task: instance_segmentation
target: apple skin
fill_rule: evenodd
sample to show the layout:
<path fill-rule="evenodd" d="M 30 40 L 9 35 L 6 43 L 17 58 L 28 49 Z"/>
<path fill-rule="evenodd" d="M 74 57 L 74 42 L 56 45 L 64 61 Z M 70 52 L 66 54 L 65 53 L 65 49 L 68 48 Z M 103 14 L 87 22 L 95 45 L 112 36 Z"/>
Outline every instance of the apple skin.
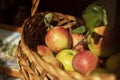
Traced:
<path fill-rule="evenodd" d="M 51 50 L 47 47 L 43 45 L 38 45 L 37 47 L 37 51 L 38 55 L 39 55 L 46 61 L 51 64 L 60 68 L 62 68 L 62 64 L 58 61 Z"/>
<path fill-rule="evenodd" d="M 91 74 L 104 74 L 109 72 L 104 68 L 99 67 L 94 70 L 89 73 Z"/>
<path fill-rule="evenodd" d="M 40 56 L 54 56 L 53 52 L 47 47 L 43 45 L 38 45 L 37 48 L 37 52 L 38 52 Z"/>
<path fill-rule="evenodd" d="M 117 49 L 117 44 L 118 46 L 117 42 L 118 42 L 116 38 L 115 37 L 114 31 L 111 31 L 113 30 L 108 28 L 110 27 L 101 26 L 100 27 L 96 27 L 93 31 L 93 34 L 89 35 L 88 40 L 88 46 L 90 50 L 91 51 L 96 55 L 102 57 L 108 57 L 112 55 Z"/>
<path fill-rule="evenodd" d="M 61 51 L 57 53 L 56 58 L 62 63 L 65 70 L 70 71 L 74 71 L 73 67 L 72 66 L 72 60 L 74 56 L 77 52 L 75 50 L 69 49 L 63 49 L 65 50 L 61 50 Z"/>
<path fill-rule="evenodd" d="M 108 58 L 105 64 L 105 68 L 110 72 L 115 72 L 120 71 L 120 53 L 115 53 L 117 54 L 114 54 Z"/>
<path fill-rule="evenodd" d="M 82 50 L 84 51 L 79 51 L 74 57 L 72 63 L 73 68 L 77 71 L 84 75 L 85 75 L 94 70 L 97 68 L 99 61 L 99 60 L 98 56 L 94 55 L 91 51 L 87 50 Z"/>
<path fill-rule="evenodd" d="M 84 35 L 83 34 L 79 34 L 71 33 L 72 39 L 72 43 L 73 43 L 72 47 L 76 46 L 74 50 L 79 51 L 86 49 L 87 49 L 87 41 L 86 43 L 87 39 L 86 41 L 85 39 L 83 43 L 78 45 L 78 46 L 75 45 L 79 43 L 77 42 L 79 42 L 83 39 Z"/>
<path fill-rule="evenodd" d="M 61 27 L 55 27 L 51 29 L 50 29 L 45 36 L 45 42 L 48 47 L 54 52 L 56 53 L 63 49 L 67 48 L 71 48 L 72 44 L 72 39 L 70 34 L 65 28 Z"/>

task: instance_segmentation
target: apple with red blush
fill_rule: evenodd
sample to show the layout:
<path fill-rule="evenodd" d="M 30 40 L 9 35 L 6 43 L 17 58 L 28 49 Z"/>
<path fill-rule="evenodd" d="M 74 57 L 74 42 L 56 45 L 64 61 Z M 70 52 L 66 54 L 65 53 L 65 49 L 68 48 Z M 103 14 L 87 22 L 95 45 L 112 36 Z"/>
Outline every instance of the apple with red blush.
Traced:
<path fill-rule="evenodd" d="M 43 59 L 47 62 L 55 66 L 62 68 L 62 64 L 58 61 L 54 55 L 54 53 L 46 46 L 42 45 L 38 45 L 37 47 L 37 51 L 38 55 L 42 57 L 42 59 Z"/>
<path fill-rule="evenodd" d="M 72 46 L 74 48 L 74 50 L 76 50 L 76 51 L 81 51 L 81 50 L 87 49 L 87 40 L 85 39 L 83 40 L 84 36 L 83 34 L 76 34 L 76 33 L 71 33 L 71 36 L 72 36 L 72 42 L 73 43 Z M 79 44 L 80 41 L 82 42 Z M 82 40 L 83 40 L 83 41 Z"/>
<path fill-rule="evenodd" d="M 37 53 L 41 56 L 54 56 L 53 52 L 46 46 L 44 45 L 38 45 L 37 48 Z"/>
<path fill-rule="evenodd" d="M 85 75 L 96 69 L 98 66 L 99 60 L 98 56 L 94 55 L 91 51 L 87 50 L 85 50 L 81 51 L 77 52 L 77 53 L 73 58 L 72 65 L 74 69 L 84 75 Z"/>
<path fill-rule="evenodd" d="M 49 30 L 45 36 L 45 42 L 48 47 L 55 53 L 56 53 L 62 50 L 62 49 L 71 48 L 72 44 L 72 39 L 70 34 L 68 30 L 62 27 L 57 26 L 59 27 L 54 27 Z"/>

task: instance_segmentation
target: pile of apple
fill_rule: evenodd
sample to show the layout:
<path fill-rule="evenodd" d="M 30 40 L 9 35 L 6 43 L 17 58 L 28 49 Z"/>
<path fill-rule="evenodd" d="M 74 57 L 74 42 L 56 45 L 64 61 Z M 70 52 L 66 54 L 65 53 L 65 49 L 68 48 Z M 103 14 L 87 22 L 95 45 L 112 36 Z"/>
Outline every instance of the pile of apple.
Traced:
<path fill-rule="evenodd" d="M 84 75 L 89 74 L 93 72 L 111 72 L 115 72 L 119 70 L 120 72 L 120 54 L 115 53 L 116 49 L 116 47 L 113 47 L 112 40 L 112 38 L 110 41 L 110 36 L 108 36 L 109 32 L 112 32 L 108 29 L 106 33 L 106 27 L 104 26 L 96 27 L 93 32 L 94 33 L 90 34 L 86 37 L 85 38 L 86 34 L 78 34 L 71 32 L 67 29 L 66 29 L 62 26 L 57 26 L 49 29 L 45 35 L 45 41 L 46 45 L 38 45 L 37 47 L 37 51 L 38 55 L 40 55 L 43 59 L 49 63 L 62 69 L 68 71 L 74 71 L 79 72 L 79 73 Z"/>

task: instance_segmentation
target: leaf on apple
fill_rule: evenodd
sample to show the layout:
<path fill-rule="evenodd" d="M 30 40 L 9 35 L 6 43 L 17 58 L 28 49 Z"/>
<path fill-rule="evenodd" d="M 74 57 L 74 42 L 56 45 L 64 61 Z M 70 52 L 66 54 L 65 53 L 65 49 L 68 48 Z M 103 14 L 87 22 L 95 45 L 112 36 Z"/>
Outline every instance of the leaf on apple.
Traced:
<path fill-rule="evenodd" d="M 76 34 L 81 34 L 85 32 L 86 30 L 85 26 L 82 26 L 78 27 L 74 29 L 73 30 L 72 32 Z"/>

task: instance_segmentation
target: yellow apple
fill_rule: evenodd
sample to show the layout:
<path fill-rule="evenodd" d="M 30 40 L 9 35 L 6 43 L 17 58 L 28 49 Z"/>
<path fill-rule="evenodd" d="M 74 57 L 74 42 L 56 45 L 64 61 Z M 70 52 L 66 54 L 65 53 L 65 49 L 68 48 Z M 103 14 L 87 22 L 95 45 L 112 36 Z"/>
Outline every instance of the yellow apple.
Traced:
<path fill-rule="evenodd" d="M 65 50 L 61 50 L 61 51 L 57 53 L 56 58 L 62 63 L 65 70 L 70 71 L 74 71 L 73 67 L 72 66 L 72 61 L 74 56 L 77 52 L 75 50 L 69 49 L 63 49 Z"/>
<path fill-rule="evenodd" d="M 101 27 L 97 27 L 93 30 L 92 34 L 89 35 L 88 40 L 88 46 L 90 50 L 91 51 L 96 55 L 102 57 L 108 57 L 112 55 L 117 49 L 117 45 L 116 40 L 118 39 L 115 39 L 115 35 L 113 30 L 106 26 L 99 26 Z"/>

